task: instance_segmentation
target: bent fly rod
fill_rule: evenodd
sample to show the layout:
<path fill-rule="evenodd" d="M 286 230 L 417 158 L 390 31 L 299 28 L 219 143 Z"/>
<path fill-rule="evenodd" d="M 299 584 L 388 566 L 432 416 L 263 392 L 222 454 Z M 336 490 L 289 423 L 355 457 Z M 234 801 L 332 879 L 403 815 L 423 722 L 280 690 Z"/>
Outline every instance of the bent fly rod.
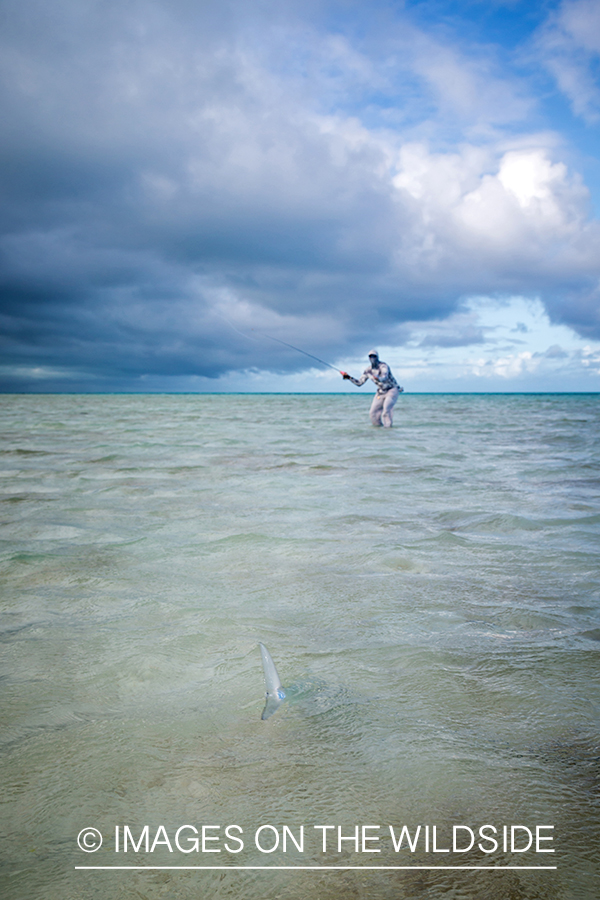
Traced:
<path fill-rule="evenodd" d="M 272 340 L 288 347 L 327 366 L 343 375 L 347 374 L 333 365 L 320 358 L 289 343 L 261 332 L 257 332 L 262 336 Z"/>

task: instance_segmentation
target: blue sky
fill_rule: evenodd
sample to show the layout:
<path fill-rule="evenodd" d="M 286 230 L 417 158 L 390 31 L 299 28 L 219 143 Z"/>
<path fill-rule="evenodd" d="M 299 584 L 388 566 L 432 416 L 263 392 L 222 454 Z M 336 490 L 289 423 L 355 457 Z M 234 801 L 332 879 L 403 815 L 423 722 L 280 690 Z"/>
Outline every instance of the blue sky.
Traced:
<path fill-rule="evenodd" d="M 599 390 L 600 386 L 600 3 L 596 0 L 552 2 L 375 2 L 131 0 L 8 0 L 3 6 L 0 64 L 2 214 L 0 218 L 1 391 L 352 390 L 335 372 L 261 335 L 272 335 L 358 375 L 375 345 L 409 391 Z"/>

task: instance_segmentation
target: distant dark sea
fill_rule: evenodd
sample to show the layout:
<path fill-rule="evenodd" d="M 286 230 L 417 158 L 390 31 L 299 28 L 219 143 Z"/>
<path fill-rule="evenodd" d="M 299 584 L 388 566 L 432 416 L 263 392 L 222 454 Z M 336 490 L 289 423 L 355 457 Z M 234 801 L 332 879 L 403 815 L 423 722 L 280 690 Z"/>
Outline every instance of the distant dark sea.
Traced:
<path fill-rule="evenodd" d="M 370 427 L 367 395 L 128 395 L 0 395 L 2 427 L 1 498 L 2 865 L 0 893 L 5 900 L 151 900 L 183 898 L 426 900 L 596 900 L 600 895 L 600 576 L 600 394 L 401 395 L 391 431 Z M 270 650 L 289 698 L 273 716 L 261 722 L 265 689 L 258 640 Z M 76 869 L 91 866 L 402 866 L 406 869 L 281 870 Z M 395 851 L 388 826 L 416 841 Z M 94 837 L 77 836 L 94 826 L 104 838 L 100 851 L 90 852 Z M 138 843 L 122 852 L 125 825 Z M 189 842 L 206 827 L 204 852 Z"/>

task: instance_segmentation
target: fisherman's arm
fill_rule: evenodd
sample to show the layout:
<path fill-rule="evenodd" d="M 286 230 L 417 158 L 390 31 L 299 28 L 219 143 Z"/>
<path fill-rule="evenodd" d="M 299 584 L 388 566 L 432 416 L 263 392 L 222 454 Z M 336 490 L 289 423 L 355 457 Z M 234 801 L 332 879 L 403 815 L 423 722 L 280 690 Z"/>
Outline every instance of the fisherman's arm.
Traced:
<path fill-rule="evenodd" d="M 358 386 L 362 386 L 367 380 L 369 376 L 365 373 L 358 379 L 356 379 L 345 372 L 342 372 L 342 376 L 344 380 L 350 380 L 354 385 Z"/>

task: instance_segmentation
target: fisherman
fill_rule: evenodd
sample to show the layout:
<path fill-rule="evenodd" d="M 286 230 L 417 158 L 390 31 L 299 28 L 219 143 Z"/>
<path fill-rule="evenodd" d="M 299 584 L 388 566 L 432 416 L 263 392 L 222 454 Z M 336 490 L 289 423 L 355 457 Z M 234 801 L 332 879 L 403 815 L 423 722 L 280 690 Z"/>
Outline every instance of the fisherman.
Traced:
<path fill-rule="evenodd" d="M 375 383 L 377 390 L 370 409 L 370 419 L 374 426 L 392 427 L 393 421 L 393 408 L 400 392 L 404 389 L 398 385 L 389 367 L 386 363 L 379 360 L 379 353 L 375 350 L 371 350 L 368 355 L 370 365 L 357 380 L 345 372 L 341 372 L 343 379 L 349 380 L 357 386 L 362 386 L 369 378 Z"/>

